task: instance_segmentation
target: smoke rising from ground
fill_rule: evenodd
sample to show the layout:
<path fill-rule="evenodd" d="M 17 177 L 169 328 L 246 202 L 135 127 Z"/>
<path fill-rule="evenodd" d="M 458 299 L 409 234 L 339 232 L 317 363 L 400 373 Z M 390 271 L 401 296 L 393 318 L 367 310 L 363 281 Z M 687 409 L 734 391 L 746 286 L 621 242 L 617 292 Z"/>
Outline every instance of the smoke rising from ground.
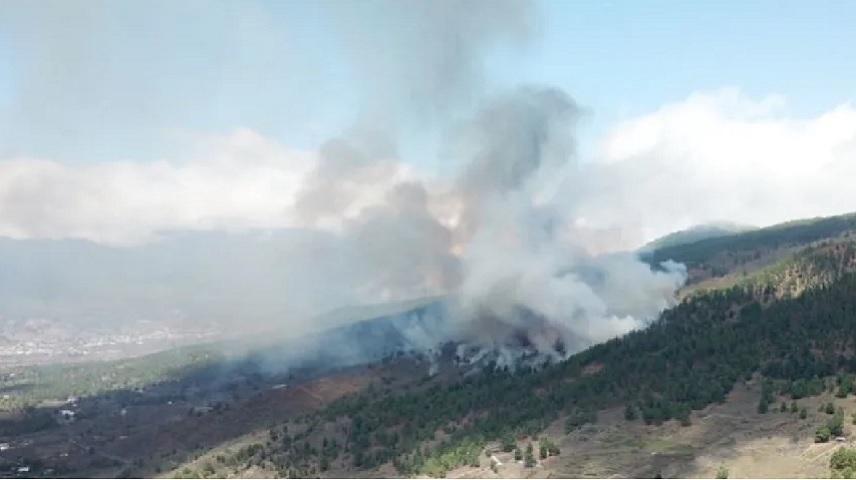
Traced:
<path fill-rule="evenodd" d="M 297 207 L 306 206 L 303 218 L 316 219 L 320 209 L 312 197 L 325 199 L 337 206 L 323 210 L 325 214 L 350 213 L 348 197 L 369 186 L 388 193 L 374 206 L 368 207 L 342 220 L 342 234 L 357 251 L 374 282 L 370 289 L 384 294 L 384 300 L 398 301 L 422 294 L 453 293 L 449 310 L 456 323 L 448 327 L 449 339 L 507 352 L 524 345 L 540 353 L 562 356 L 640 327 L 670 305 L 686 274 L 678 264 L 655 272 L 632 255 L 590 256 L 577 241 L 567 206 L 574 193 L 563 190 L 580 173 L 574 148 L 574 129 L 581 110 L 567 94 L 553 88 L 523 87 L 495 98 L 488 98 L 470 119 L 456 126 L 453 153 L 459 175 L 447 185 L 427 186 L 413 180 L 394 182 L 396 172 L 382 155 L 361 155 L 344 145 L 326 150 L 307 190 L 298 196 Z M 432 195 L 436 204 L 451 199 L 453 214 L 444 218 L 431 212 Z M 562 196 L 562 208 L 553 201 Z"/>
<path fill-rule="evenodd" d="M 407 339 L 424 348 L 436 347 L 438 340 L 456 340 L 502 351 L 524 346 L 540 353 L 561 356 L 642 326 L 674 301 L 674 291 L 684 282 L 684 272 L 674 264 L 656 273 L 631 255 L 596 256 L 588 252 L 593 233 L 576 221 L 586 208 L 588 179 L 575 150 L 575 127 L 582 110 L 565 92 L 552 87 L 522 86 L 511 91 L 485 94 L 484 58 L 495 45 L 525 41 L 536 17 L 533 4 L 525 1 L 379 0 L 371 2 L 322 2 L 362 82 L 357 125 L 312 153 L 285 151 L 244 131 L 235 141 L 246 148 L 220 159 L 208 156 L 185 164 L 99 164 L 82 171 L 47 161 L 14 160 L 0 164 L 0 171 L 13 174 L 16 181 L 0 182 L 0 201 L 16 213 L 0 213 L 0 234 L 21 238 L 84 238 L 125 245 L 189 226 L 199 230 L 285 228 L 326 232 L 322 246 L 309 242 L 263 255 L 256 252 L 237 253 L 234 265 L 222 258 L 236 252 L 208 247 L 202 262 L 180 264 L 197 272 L 184 277 L 154 276 L 148 260 L 137 260 L 126 279 L 127 288 L 109 291 L 114 298 L 137 296 L 160 305 L 179 305 L 196 313 L 241 320 L 242 309 L 250 319 L 280 321 L 280 328 L 294 336 L 320 328 L 304 320 L 313 312 L 353 302 L 399 301 L 427 295 L 449 294 L 442 336 L 423 325 L 406 330 Z M 401 131 L 433 124 L 446 134 L 442 142 L 455 171 L 451 176 L 431 177 L 401 158 Z M 166 201 L 132 194 L 119 188 L 131 177 L 147 186 L 162 186 Z M 115 196 L 135 220 L 118 229 L 105 217 Z M 114 278 L 106 271 L 84 285 L 83 294 L 93 303 Z M 223 189 L 193 190 L 205 172 L 216 172 Z M 163 297 L 142 296 L 166 285 L 174 289 Z M 208 202 L 217 202 L 219 215 L 210 215 Z M 52 190 L 62 179 L 71 181 L 63 189 Z M 259 159 L 241 153 L 266 152 Z M 203 288 L 208 296 L 193 296 Z"/>
<path fill-rule="evenodd" d="M 316 220 L 320 214 L 349 214 L 355 192 L 369 188 L 388 193 L 379 203 L 344 219 L 342 233 L 377 273 L 371 277 L 382 282 L 386 300 L 401 300 L 421 290 L 426 294 L 452 293 L 450 313 L 455 320 L 449 332 L 458 339 L 495 349 L 511 345 L 519 336 L 541 353 L 567 353 L 641 326 L 669 305 L 685 274 L 677 267 L 654 273 L 632 256 L 590 258 L 575 241 L 570 214 L 553 202 L 561 196 L 565 208 L 576 193 L 572 190 L 560 190 L 556 179 L 578 174 L 574 135 L 581 108 L 563 91 L 547 87 L 524 87 L 496 96 L 478 96 L 482 78 L 481 62 L 487 46 L 499 40 L 519 41 L 533 24 L 534 5 L 527 2 L 378 2 L 374 21 L 383 22 L 385 13 L 397 11 L 404 20 L 390 29 L 376 29 L 388 38 L 379 39 L 368 32 L 349 30 L 363 78 L 382 91 L 368 90 L 372 112 L 393 113 L 397 121 L 410 122 L 413 111 L 430 113 L 430 119 L 445 123 L 447 148 L 457 172 L 454 179 L 427 185 L 410 179 L 395 183 L 394 142 L 371 139 L 375 152 L 339 140 L 327 145 L 306 189 L 298 195 L 297 205 L 303 219 Z M 367 47 L 365 43 L 379 40 L 391 50 Z M 598 278 L 585 278 L 579 270 L 587 268 Z M 471 103 L 476 112 L 459 116 Z M 367 58 L 365 52 L 380 52 Z"/>
<path fill-rule="evenodd" d="M 457 290 L 458 315 L 469 323 L 463 329 L 470 342 L 500 349 L 521 341 L 542 353 L 563 355 L 640 327 L 670 305 L 675 291 L 684 282 L 685 274 L 679 266 L 669 265 L 664 271 L 654 272 L 632 255 L 589 256 L 575 238 L 567 207 L 575 192 L 558 188 L 557 178 L 570 177 L 563 185 L 572 185 L 579 172 L 574 144 L 574 128 L 581 111 L 569 96 L 556 89 L 525 87 L 488 103 L 461 132 L 464 160 L 456 190 L 463 206 L 456 233 L 465 243 L 460 259 L 464 276 Z M 562 208 L 554 201 L 562 196 Z"/>

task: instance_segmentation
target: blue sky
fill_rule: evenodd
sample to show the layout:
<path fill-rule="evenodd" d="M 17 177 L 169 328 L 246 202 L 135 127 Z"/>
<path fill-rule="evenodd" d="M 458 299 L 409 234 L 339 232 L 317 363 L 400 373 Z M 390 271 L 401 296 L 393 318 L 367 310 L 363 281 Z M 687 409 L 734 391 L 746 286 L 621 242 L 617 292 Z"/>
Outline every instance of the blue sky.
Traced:
<path fill-rule="evenodd" d="M 70 162 L 86 162 L 128 158 L 144 160 L 170 153 L 175 146 L 168 133 L 174 129 L 219 133 L 246 126 L 288 144 L 310 148 L 351 124 L 358 99 L 346 66 L 319 11 L 310 4 L 294 2 L 224 3 L 222 9 L 191 4 L 161 17 L 152 2 L 144 19 L 131 7 L 106 10 L 108 27 L 72 51 L 84 60 L 59 67 L 47 81 L 42 73 L 34 94 L 49 93 L 34 114 L 31 100 L 25 116 L 13 107 L 33 80 L 23 72 L 43 51 L 34 50 L 28 37 L 0 21 L 0 105 L 8 114 L 0 116 L 0 155 L 39 155 Z M 540 1 L 542 26 L 535 41 L 524 49 L 494 52 L 487 65 L 491 89 L 529 82 L 559 86 L 592 112 L 581 134 L 584 148 L 620 118 L 640 114 L 687 97 L 690 93 L 735 85 L 754 97 L 780 93 L 788 99 L 792 115 L 813 115 L 856 97 L 856 57 L 851 50 L 856 41 L 851 19 L 856 18 L 856 2 L 844 0 L 813 2 L 789 0 L 754 0 L 742 2 L 624 1 Z M 43 24 L 29 33 L 61 44 L 69 42 Z M 113 62 L 107 72 L 95 56 L 130 59 L 127 64 Z M 414 140 L 408 152 L 429 151 Z M 93 76 L 80 73 L 95 65 Z M 129 92 L 139 92 L 134 101 L 128 100 Z M 278 44 L 282 49 L 259 48 Z"/>
<path fill-rule="evenodd" d="M 620 117 L 642 114 L 663 104 L 682 100 L 693 92 L 734 85 L 755 98 L 776 93 L 787 97 L 793 115 L 815 114 L 856 97 L 856 58 L 849 45 L 856 45 L 856 34 L 848 19 L 856 18 L 856 2 L 840 1 L 812 2 L 788 0 L 753 0 L 742 2 L 689 2 L 674 0 L 565 2 L 541 0 L 548 18 L 537 53 L 503 69 L 509 78 L 515 72 L 526 80 L 556 83 L 594 110 L 593 129 L 601 130 Z"/>

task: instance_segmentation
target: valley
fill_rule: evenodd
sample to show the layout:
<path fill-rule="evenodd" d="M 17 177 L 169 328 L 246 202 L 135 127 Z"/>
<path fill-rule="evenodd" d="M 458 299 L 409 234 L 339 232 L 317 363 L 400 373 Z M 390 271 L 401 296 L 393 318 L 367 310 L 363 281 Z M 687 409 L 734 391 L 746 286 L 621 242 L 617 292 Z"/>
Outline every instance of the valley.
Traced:
<path fill-rule="evenodd" d="M 212 326 L 196 325 L 190 328 L 177 322 L 160 322 L 146 321 L 125 325 L 122 331 L 116 332 L 104 327 L 101 331 L 71 327 L 60 322 L 41 319 L 32 319 L 13 321 L 0 319 L 0 365 L 14 366 L 119 360 L 134 356 L 140 356 L 178 347 L 223 339 L 226 335 Z"/>

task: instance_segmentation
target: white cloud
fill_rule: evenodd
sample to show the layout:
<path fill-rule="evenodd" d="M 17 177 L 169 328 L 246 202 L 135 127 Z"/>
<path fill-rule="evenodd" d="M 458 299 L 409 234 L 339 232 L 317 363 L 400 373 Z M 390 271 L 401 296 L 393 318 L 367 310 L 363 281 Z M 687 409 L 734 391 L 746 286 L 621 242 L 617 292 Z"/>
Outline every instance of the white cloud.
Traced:
<path fill-rule="evenodd" d="M 52 238 L 65 237 L 84 238 L 105 243 L 127 243 L 146 239 L 159 231 L 174 229 L 207 229 L 283 227 L 293 223 L 288 211 L 303 175 L 314 163 L 314 154 L 283 147 L 245 129 L 221 138 L 199 138 L 198 143 L 208 142 L 209 147 L 196 149 L 192 156 L 179 162 L 160 161 L 148 162 L 121 161 L 86 165 L 71 165 L 49 160 L 22 158 L 0 160 L 0 235 L 16 238 Z"/>
<path fill-rule="evenodd" d="M 648 238 L 700 223 L 725 220 L 758 225 L 767 225 L 796 218 L 838 214 L 856 210 L 856 190 L 850 186 L 856 175 L 856 109 L 848 102 L 814 117 L 796 118 L 787 115 L 784 100 L 777 96 L 753 99 L 732 88 L 694 94 L 682 102 L 666 105 L 651 113 L 621 122 L 601 139 L 595 164 L 588 173 L 593 177 L 582 186 L 588 192 L 579 208 L 592 224 L 638 228 Z"/>
<path fill-rule="evenodd" d="M 812 216 L 837 214 L 856 210 L 856 191 L 850 184 L 856 176 L 856 109 L 848 102 L 812 118 L 788 117 L 785 101 L 777 96 L 753 99 L 732 88 L 698 94 L 641 116 L 620 122 L 601 139 L 596 157 L 568 179 L 574 188 L 564 188 L 581 226 L 571 234 L 597 250 L 634 246 L 652 237 L 695 224 L 723 220 L 759 225 Z M 30 158 L 0 159 L 0 236 L 19 238 L 84 238 L 112 245 L 146 240 L 161 231 L 188 229 L 209 230 L 300 227 L 293 208 L 296 195 L 317 162 L 317 152 L 294 150 L 245 128 L 223 135 L 178 134 L 193 147 L 185 159 L 148 162 L 122 161 L 85 165 Z M 366 207 L 382 202 L 388 188 L 403 179 L 425 177 L 411 166 L 399 163 L 388 184 L 366 184 L 349 211 L 352 217 Z M 436 197 L 431 202 L 439 204 L 444 198 Z"/>
<path fill-rule="evenodd" d="M 149 162 L 120 161 L 81 165 L 36 158 L 0 158 L 0 236 L 19 239 L 40 238 L 76 238 L 114 245 L 134 244 L 150 240 L 162 232 L 182 230 L 233 230 L 305 227 L 294 210 L 295 200 L 318 161 L 317 152 L 296 150 L 275 142 L 249 129 L 238 129 L 226 135 L 201 135 L 176 131 L 176 136 L 191 146 L 189 154 L 178 161 L 161 160 Z M 399 181 L 421 177 L 415 169 L 402 163 L 393 163 L 390 177 L 381 181 L 354 186 L 353 201 L 339 219 L 323 224 L 328 229 L 338 229 L 342 219 L 356 216 L 363 210 L 384 202 L 387 191 Z"/>

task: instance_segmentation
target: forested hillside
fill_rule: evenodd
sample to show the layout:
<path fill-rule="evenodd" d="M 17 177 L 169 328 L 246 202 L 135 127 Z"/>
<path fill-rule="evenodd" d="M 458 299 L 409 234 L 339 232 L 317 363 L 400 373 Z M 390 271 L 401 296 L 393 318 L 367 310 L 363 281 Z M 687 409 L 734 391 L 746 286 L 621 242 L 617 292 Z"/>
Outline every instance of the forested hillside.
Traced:
<path fill-rule="evenodd" d="M 729 257 L 733 260 L 745 262 L 760 257 L 766 252 L 791 247 L 802 247 L 818 241 L 850 237 L 856 230 L 856 213 L 838 216 L 790 222 L 769 227 L 725 236 L 718 236 L 693 242 L 665 246 L 642 255 L 654 264 L 667 260 L 672 260 L 684 263 L 691 267 L 714 264 L 724 257 Z"/>
<path fill-rule="evenodd" d="M 737 285 L 756 291 L 764 303 L 777 299 L 796 296 L 809 288 L 830 283 L 845 273 L 856 269 L 856 243 L 847 239 L 838 239 L 816 242 L 780 256 L 777 260 L 754 269 L 698 283 L 689 288 L 686 292 L 703 292 L 708 290 L 728 288 Z"/>
<path fill-rule="evenodd" d="M 290 477 L 320 474 L 335 465 L 346 470 L 369 470 L 391 463 L 401 475 L 426 474 L 439 477 L 458 465 L 476 463 L 487 442 L 499 440 L 511 451 L 515 437 L 538 434 L 550 423 L 563 417 L 568 432 L 597 419 L 597 411 L 610 407 L 624 407 L 627 420 L 657 424 L 673 418 L 689 426 L 692 411 L 724 400 L 736 383 L 761 373 L 765 378 L 758 411 L 766 411 L 779 393 L 796 399 L 826 391 L 828 379 L 837 376 L 842 395 L 848 395 L 856 367 L 856 275 L 850 271 L 856 261 L 856 246 L 847 239 L 812 246 L 732 287 L 699 292 L 665 313 L 649 327 L 593 347 L 562 362 L 534 370 L 512 372 L 487 367 L 481 375 L 447 383 L 426 383 L 401 393 L 381 388 L 341 400 L 302 422 L 272 426 L 267 442 L 255 444 L 221 461 L 230 465 L 256 465 Z M 814 239 L 816 234 L 788 234 L 780 241 Z M 841 220 L 823 223 L 821 232 L 838 231 Z M 733 240 L 740 244 L 764 240 L 758 236 Z"/>

